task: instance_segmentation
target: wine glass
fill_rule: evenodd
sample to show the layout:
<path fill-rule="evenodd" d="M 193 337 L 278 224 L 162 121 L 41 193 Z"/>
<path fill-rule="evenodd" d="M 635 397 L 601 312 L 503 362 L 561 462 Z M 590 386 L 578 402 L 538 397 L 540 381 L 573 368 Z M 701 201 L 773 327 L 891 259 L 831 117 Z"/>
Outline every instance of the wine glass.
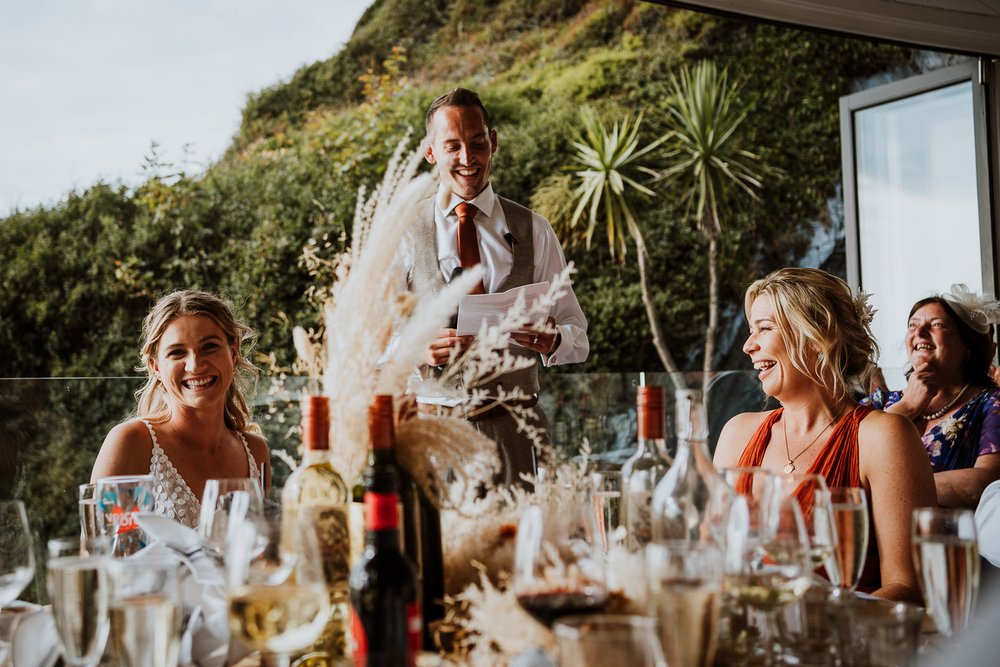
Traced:
<path fill-rule="evenodd" d="M 263 498 L 259 485 L 250 478 L 223 478 L 206 480 L 201 503 L 198 530 L 209 549 L 215 556 L 221 559 L 227 547 L 234 537 L 234 532 L 239 526 L 248 521 L 262 521 L 264 514 Z"/>
<path fill-rule="evenodd" d="M 590 486 L 589 497 L 594 517 L 596 535 L 602 549 L 607 552 L 610 547 L 611 534 L 621 525 L 621 506 L 622 502 L 621 483 L 621 472 L 616 470 L 601 470 L 590 473 L 589 480 Z"/>
<path fill-rule="evenodd" d="M 655 633 L 655 621 L 652 617 L 630 615 L 596 614 L 561 618 L 555 622 L 553 629 L 557 642 L 560 667 L 604 667 L 610 665 L 621 667 L 667 667 Z"/>
<path fill-rule="evenodd" d="M 763 614 L 762 638 L 766 664 L 773 664 L 780 650 L 775 637 L 777 614 L 782 608 L 803 596 L 810 586 L 811 576 L 809 540 L 798 501 L 783 492 L 781 480 L 773 473 L 763 468 L 732 468 L 725 471 L 726 480 L 737 492 L 732 505 L 728 522 L 724 572 L 725 590 L 734 600 Z"/>
<path fill-rule="evenodd" d="M 840 575 L 836 557 L 838 538 L 834 521 L 832 498 L 824 478 L 820 475 L 805 473 L 793 473 L 780 476 L 784 493 L 795 498 L 798 502 L 803 516 L 809 543 L 811 565 L 814 571 L 822 567 L 833 586 L 840 586 Z"/>
<path fill-rule="evenodd" d="M 106 560 L 109 582 L 110 639 L 115 653 L 122 667 L 175 667 L 177 663 L 183 616 L 183 607 L 177 561 L 170 557 L 145 556 L 139 557 Z"/>
<path fill-rule="evenodd" d="M 19 499 L 9 501 L 0 501 L 0 607 L 5 607 L 16 599 L 33 578 L 35 570 L 33 545 L 24 505 Z"/>
<path fill-rule="evenodd" d="M 230 627 L 234 635 L 253 649 L 261 652 L 264 666 L 288 667 L 290 655 L 309 647 L 320 637 L 330 617 L 331 603 L 325 580 L 316 533 L 307 521 L 298 521 L 288 532 L 296 538 L 282 542 L 282 516 L 266 516 L 262 521 L 244 523 L 232 531 L 233 539 L 226 549 L 226 563 Z"/>
<path fill-rule="evenodd" d="M 48 560 L 47 585 L 61 653 L 65 663 L 74 667 L 95 667 L 100 663 L 109 633 L 109 615 L 108 606 L 109 594 L 105 560 L 99 557 L 63 556 Z M 53 545 L 50 540 L 50 554 Z"/>
<path fill-rule="evenodd" d="M 947 637 L 953 637 L 965 631 L 975 609 L 979 586 L 980 564 L 974 515 L 973 511 L 966 509 L 918 508 L 913 511 L 912 532 L 912 551 L 920 585 L 928 611 L 933 619 L 938 632 Z"/>
<path fill-rule="evenodd" d="M 670 667 L 702 667 L 713 663 L 715 652 L 721 601 L 723 576 L 722 553 L 718 546 L 710 543 L 675 540 L 649 544 L 646 548 L 646 572 L 650 589 L 650 611 L 656 618 L 664 653 Z"/>
<path fill-rule="evenodd" d="M 595 612 L 603 608 L 608 597 L 605 579 L 604 553 L 595 532 L 592 509 L 586 499 L 576 495 L 576 499 L 559 508 L 551 507 L 546 515 L 538 505 L 529 506 L 520 519 L 515 547 L 515 560 L 512 586 L 519 604 L 538 621 L 550 628 L 556 618 L 566 615 Z"/>
<path fill-rule="evenodd" d="M 859 582 L 866 560 L 869 538 L 869 515 L 867 497 L 864 489 L 856 487 L 836 487 L 830 490 L 831 495 L 833 516 L 837 532 L 837 563 L 839 575 L 837 584 L 841 595 L 854 590 Z"/>
<path fill-rule="evenodd" d="M 78 503 L 81 527 L 80 539 L 81 548 L 85 550 L 88 543 L 103 536 L 98 508 L 97 487 L 96 483 L 85 483 L 78 486 Z"/>

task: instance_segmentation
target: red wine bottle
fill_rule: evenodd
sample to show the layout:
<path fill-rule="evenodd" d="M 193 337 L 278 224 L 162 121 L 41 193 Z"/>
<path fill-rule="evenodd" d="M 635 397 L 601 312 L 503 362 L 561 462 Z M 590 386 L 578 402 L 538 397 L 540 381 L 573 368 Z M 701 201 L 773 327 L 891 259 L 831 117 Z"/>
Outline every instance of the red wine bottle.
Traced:
<path fill-rule="evenodd" d="M 373 457 L 364 475 L 365 491 L 365 551 L 350 575 L 351 621 L 355 665 L 359 667 L 398 667 L 415 665 L 421 642 L 422 629 L 419 582 L 414 564 L 402 551 L 400 545 L 399 491 L 400 478 L 393 454 L 390 458 L 384 451 L 393 449 L 393 410 L 391 396 L 376 396 L 369 410 L 369 424 L 373 451 L 381 454 Z"/>

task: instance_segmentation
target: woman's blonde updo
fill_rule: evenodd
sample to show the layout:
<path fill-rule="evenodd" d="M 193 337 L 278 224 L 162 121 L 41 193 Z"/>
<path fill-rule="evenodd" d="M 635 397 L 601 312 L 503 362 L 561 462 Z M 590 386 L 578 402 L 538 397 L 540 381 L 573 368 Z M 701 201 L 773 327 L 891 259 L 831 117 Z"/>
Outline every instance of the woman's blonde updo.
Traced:
<path fill-rule="evenodd" d="M 259 370 L 246 358 L 256 339 L 256 334 L 252 329 L 237 320 L 230 305 L 225 301 L 210 293 L 193 290 L 183 290 L 168 294 L 157 301 L 143 322 L 141 340 L 140 364 L 135 370 L 147 372 L 147 382 L 136 392 L 138 417 L 154 420 L 163 420 L 169 413 L 169 407 L 166 403 L 162 384 L 153 369 L 153 362 L 157 355 L 160 341 L 167 327 L 177 318 L 188 316 L 204 316 L 210 318 L 221 328 L 230 344 L 236 346 L 237 352 L 232 385 L 228 389 L 225 407 L 225 423 L 228 428 L 240 431 L 257 430 L 250 420 L 250 410 L 243 393 L 253 391 Z"/>
<path fill-rule="evenodd" d="M 863 294 L 854 297 L 845 281 L 822 270 L 810 268 L 782 268 L 751 284 L 745 294 L 745 311 L 749 321 L 752 303 L 763 293 L 772 299 L 776 323 L 784 339 L 789 358 L 794 367 L 838 397 L 863 388 L 877 361 L 878 347 L 869 329 L 873 313 L 867 302 L 867 295 Z"/>

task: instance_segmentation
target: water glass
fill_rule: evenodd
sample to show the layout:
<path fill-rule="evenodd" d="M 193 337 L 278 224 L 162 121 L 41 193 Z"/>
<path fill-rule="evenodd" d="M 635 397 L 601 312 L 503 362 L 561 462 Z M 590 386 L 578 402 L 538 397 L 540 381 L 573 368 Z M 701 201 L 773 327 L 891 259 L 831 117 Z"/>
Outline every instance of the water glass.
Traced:
<path fill-rule="evenodd" d="M 0 607 L 6 606 L 15 600 L 34 577 L 35 567 L 33 545 L 24 505 L 19 499 L 9 501 L 0 501 Z"/>
<path fill-rule="evenodd" d="M 833 586 L 840 586 L 840 573 L 836 557 L 838 538 L 834 518 L 832 497 L 824 478 L 820 475 L 804 473 L 794 473 L 779 476 L 785 492 L 799 502 L 808 538 L 811 564 L 814 570 L 822 567 Z"/>
<path fill-rule="evenodd" d="M 616 470 L 602 470 L 592 472 L 589 477 L 590 488 L 589 499 L 594 513 L 595 533 L 600 547 L 606 552 L 610 547 L 611 534 L 620 526 L 622 497 L 621 488 L 621 472 Z"/>
<path fill-rule="evenodd" d="M 912 553 L 925 603 L 939 633 L 950 638 L 965 631 L 975 609 L 980 577 L 980 563 L 974 514 L 970 509 L 948 509 L 935 507 L 914 509 L 912 525 Z"/>
<path fill-rule="evenodd" d="M 916 605 L 885 600 L 859 598 L 855 596 L 838 596 L 827 599 L 828 618 L 831 622 L 833 638 L 838 648 L 840 664 L 846 667 L 907 667 L 916 663 L 924 611 Z"/>
<path fill-rule="evenodd" d="M 562 667 L 667 667 L 656 635 L 654 618 L 644 616 L 596 614 L 581 616 L 569 616 L 557 620 L 553 627 L 558 649 L 558 664 Z"/>
<path fill-rule="evenodd" d="M 111 538 L 111 549 L 113 557 L 125 557 L 136 553 L 147 545 L 148 537 L 135 520 L 135 515 L 141 512 L 152 512 L 154 508 L 153 483 L 151 476 L 116 476 L 99 479 L 96 484 L 97 505 L 102 533 Z"/>
<path fill-rule="evenodd" d="M 137 558 L 117 559 L 106 559 L 110 586 L 109 606 L 110 614 L 110 635 L 112 647 L 121 667 L 176 667 L 178 656 L 183 615 L 183 608 L 177 561 L 169 558 L 142 556 Z"/>
<path fill-rule="evenodd" d="M 104 536 L 102 529 L 98 508 L 97 487 L 96 483 L 85 483 L 78 486 L 78 504 L 80 517 L 81 531 L 80 541 L 82 548 L 88 541 Z"/>
<path fill-rule="evenodd" d="M 646 545 L 646 569 L 650 591 L 650 612 L 655 616 L 664 654 L 670 667 L 701 667 L 712 664 L 715 655 L 723 580 L 722 552 L 715 544 L 684 541 L 670 541 Z"/>
<path fill-rule="evenodd" d="M 48 561 L 47 585 L 62 656 L 65 663 L 74 667 L 94 667 L 101 661 L 109 631 L 108 600 L 109 592 L 104 558 L 72 556 L 53 557 Z M 52 539 L 49 543 L 50 555 L 60 543 Z"/>

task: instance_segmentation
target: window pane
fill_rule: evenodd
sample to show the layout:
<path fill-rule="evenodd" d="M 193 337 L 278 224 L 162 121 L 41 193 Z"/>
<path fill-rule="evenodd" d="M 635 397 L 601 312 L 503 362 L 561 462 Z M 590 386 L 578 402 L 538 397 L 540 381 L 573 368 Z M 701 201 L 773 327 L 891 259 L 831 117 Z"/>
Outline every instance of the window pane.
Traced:
<path fill-rule="evenodd" d="M 976 291 L 982 290 L 982 277 L 974 136 L 972 82 L 965 82 L 855 112 L 859 234 L 862 289 L 873 294 L 872 303 L 879 310 L 872 327 L 882 350 L 881 363 L 884 369 L 900 369 L 907 364 L 903 341 L 908 311 L 913 302 L 934 292 L 947 291 L 952 283 L 963 282 Z M 901 374 L 886 375 L 891 387 L 902 387 Z"/>

